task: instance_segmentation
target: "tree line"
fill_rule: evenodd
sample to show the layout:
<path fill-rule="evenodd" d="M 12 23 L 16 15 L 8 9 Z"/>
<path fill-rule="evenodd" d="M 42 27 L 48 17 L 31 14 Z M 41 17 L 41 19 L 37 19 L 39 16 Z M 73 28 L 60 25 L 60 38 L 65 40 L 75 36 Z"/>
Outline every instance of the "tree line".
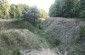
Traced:
<path fill-rule="evenodd" d="M 33 9 L 36 10 L 37 9 L 38 12 L 39 10 L 39 17 L 42 18 L 46 18 L 47 17 L 47 13 L 44 11 L 46 10 L 40 9 L 37 8 L 38 7 L 34 8 L 29 7 L 29 5 L 23 4 L 16 4 L 18 5 L 12 4 L 10 5 L 8 1 L 9 0 L 2 0 L 0 3 L 0 18 L 3 19 L 10 19 L 8 18 L 12 19 L 12 18 L 16 19 L 25 18 L 23 17 L 27 15 L 24 15 L 29 11 L 31 10 L 29 9 Z"/>
<path fill-rule="evenodd" d="M 77 18 L 85 18 L 85 0 L 55 0 L 54 4 L 51 5 L 49 12 L 49 16 L 54 17 L 64 17 Z"/>

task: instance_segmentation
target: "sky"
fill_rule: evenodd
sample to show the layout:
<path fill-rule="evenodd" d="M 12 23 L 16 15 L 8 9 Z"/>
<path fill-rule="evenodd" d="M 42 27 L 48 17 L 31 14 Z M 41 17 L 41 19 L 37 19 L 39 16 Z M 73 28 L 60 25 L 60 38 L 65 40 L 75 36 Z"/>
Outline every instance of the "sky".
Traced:
<path fill-rule="evenodd" d="M 54 2 L 56 0 L 9 0 L 9 3 L 12 4 L 28 4 L 26 5 L 32 6 L 36 5 L 39 9 L 43 9 L 47 12 L 48 12 L 50 7 Z"/>

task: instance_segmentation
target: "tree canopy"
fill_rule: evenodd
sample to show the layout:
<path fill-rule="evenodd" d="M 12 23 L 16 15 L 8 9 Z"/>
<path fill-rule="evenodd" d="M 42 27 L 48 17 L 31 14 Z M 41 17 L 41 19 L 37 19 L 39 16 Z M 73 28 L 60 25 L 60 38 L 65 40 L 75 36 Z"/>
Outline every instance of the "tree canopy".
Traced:
<path fill-rule="evenodd" d="M 48 15 L 44 9 L 39 9 L 40 14 L 40 18 L 47 18 L 48 16 Z"/>
<path fill-rule="evenodd" d="M 55 0 L 54 4 L 51 5 L 49 12 L 49 16 L 54 17 L 74 17 L 81 18 L 79 17 L 84 18 L 85 16 L 85 7 L 84 3 L 85 5 L 85 0 Z"/>
<path fill-rule="evenodd" d="M 39 19 L 37 18 L 40 18 L 40 14 L 38 8 L 35 6 L 31 7 L 30 8 L 25 14 L 24 12 L 24 16 L 25 20 L 27 20 L 35 26 L 37 25 Z"/>
<path fill-rule="evenodd" d="M 9 15 L 10 6 L 7 0 L 2 0 L 2 2 L 0 4 L 0 18 L 6 18 L 7 17 L 8 19 Z"/>
<path fill-rule="evenodd" d="M 46 10 L 40 9 L 37 8 L 37 9 L 34 7 L 29 7 L 29 5 L 23 4 L 16 4 L 18 5 L 12 4 L 10 5 L 8 1 L 9 0 L 1 0 L 0 5 L 0 18 L 2 19 L 6 19 L 11 18 L 16 19 L 25 18 L 26 16 L 26 14 L 29 10 L 29 16 L 31 17 L 33 16 L 30 16 L 31 12 L 33 11 L 35 13 L 37 12 L 38 9 L 38 11 L 41 19 L 42 18 L 47 18 L 48 15 L 47 14 L 45 11 Z M 35 14 L 34 13 L 33 17 L 35 16 L 35 20 L 37 16 L 36 14 Z M 34 9 L 35 9 L 36 10 L 34 10 Z M 24 16 L 25 16 L 25 17 L 24 18 Z"/>

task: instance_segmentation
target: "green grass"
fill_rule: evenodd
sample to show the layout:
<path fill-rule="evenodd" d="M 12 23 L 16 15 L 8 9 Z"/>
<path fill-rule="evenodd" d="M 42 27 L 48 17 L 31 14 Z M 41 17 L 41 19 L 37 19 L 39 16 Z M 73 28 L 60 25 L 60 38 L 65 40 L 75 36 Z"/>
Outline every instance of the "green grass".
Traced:
<path fill-rule="evenodd" d="M 74 18 L 77 20 L 81 21 L 85 21 L 85 18 Z"/>
<path fill-rule="evenodd" d="M 81 26 L 83 27 L 80 27 L 79 37 L 76 39 L 76 43 L 79 43 L 85 40 L 85 26 Z"/>

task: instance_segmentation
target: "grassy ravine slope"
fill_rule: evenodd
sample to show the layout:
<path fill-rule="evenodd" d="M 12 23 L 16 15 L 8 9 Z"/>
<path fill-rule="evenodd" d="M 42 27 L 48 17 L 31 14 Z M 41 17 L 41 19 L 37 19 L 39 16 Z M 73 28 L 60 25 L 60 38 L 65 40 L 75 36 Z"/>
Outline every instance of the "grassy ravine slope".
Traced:
<path fill-rule="evenodd" d="M 38 26 L 39 28 L 32 26 L 33 25 L 28 22 L 29 21 L 19 20 L 3 20 L 5 21 L 1 20 L 0 23 L 0 55 L 85 55 L 85 21 L 83 21 L 75 19 L 71 19 L 55 17 L 53 18 L 54 17 L 50 18 L 49 18 L 44 21 Z M 58 48 L 58 49 L 56 48 L 57 46 Z"/>
<path fill-rule="evenodd" d="M 7 21 L 2 21 L 4 20 L 0 21 L 0 55 L 20 55 L 20 52 L 26 50 L 32 51 L 30 50 L 34 49 L 38 49 L 44 47 L 45 48 L 49 47 L 47 41 L 43 38 L 36 34 L 41 32 L 39 31 L 40 30 L 36 28 L 31 25 L 28 21 L 21 20 Z"/>
<path fill-rule="evenodd" d="M 85 21 L 81 21 L 76 19 L 72 19 L 68 18 L 70 19 L 65 18 L 53 17 L 55 18 L 51 17 L 53 18 L 49 18 L 43 22 L 42 23 L 42 28 L 43 26 L 42 32 L 43 30 L 42 35 L 45 35 L 45 37 L 51 44 L 52 45 L 55 47 L 58 47 L 63 53 L 65 49 L 68 53 L 68 55 L 85 55 Z"/>

